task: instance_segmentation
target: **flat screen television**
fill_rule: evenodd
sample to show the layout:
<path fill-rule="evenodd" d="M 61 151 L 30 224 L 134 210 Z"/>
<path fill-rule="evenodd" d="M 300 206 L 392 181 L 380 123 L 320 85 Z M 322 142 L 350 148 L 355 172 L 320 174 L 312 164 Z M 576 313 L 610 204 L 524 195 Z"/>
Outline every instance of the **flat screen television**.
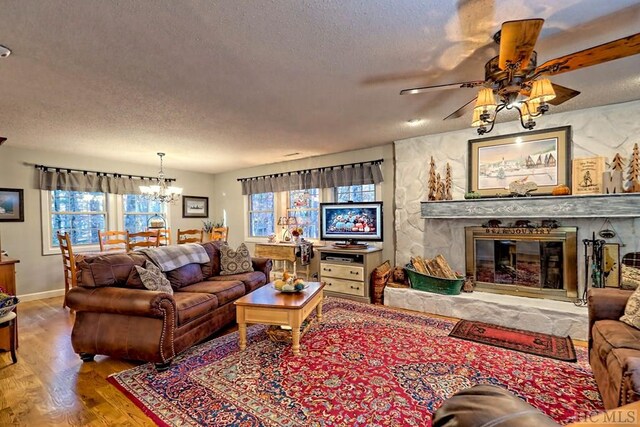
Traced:
<path fill-rule="evenodd" d="M 321 240 L 330 241 L 343 241 L 347 244 L 351 244 L 355 245 L 360 243 L 383 241 L 383 205 L 381 201 L 374 202 L 346 203 L 320 203 L 320 235 Z"/>

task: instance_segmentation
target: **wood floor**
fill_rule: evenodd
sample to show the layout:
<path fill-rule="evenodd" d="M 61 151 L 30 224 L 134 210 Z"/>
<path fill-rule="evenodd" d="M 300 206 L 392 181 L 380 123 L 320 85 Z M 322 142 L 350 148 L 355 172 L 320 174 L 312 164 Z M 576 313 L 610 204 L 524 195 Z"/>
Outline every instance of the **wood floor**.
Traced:
<path fill-rule="evenodd" d="M 62 297 L 25 302 L 19 304 L 19 338 L 18 363 L 12 364 L 9 352 L 0 352 L 0 426 L 151 426 L 155 425 L 129 400 L 105 380 L 109 375 L 135 366 L 140 363 L 119 360 L 97 355 L 95 362 L 83 363 L 72 350 L 70 338 L 74 315 L 62 307 Z M 232 332 L 236 327 L 231 327 L 216 335 Z M 575 345 L 587 345 L 583 341 Z"/>

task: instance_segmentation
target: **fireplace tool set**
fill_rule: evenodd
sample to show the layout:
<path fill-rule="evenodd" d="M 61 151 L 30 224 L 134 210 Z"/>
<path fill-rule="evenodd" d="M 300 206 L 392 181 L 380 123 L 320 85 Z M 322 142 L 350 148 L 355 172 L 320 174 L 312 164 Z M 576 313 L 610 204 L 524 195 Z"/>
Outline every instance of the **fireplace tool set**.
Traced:
<path fill-rule="evenodd" d="M 580 305 L 582 306 L 587 304 L 587 294 L 589 279 L 591 276 L 591 286 L 598 288 L 604 287 L 602 266 L 604 239 L 595 239 L 595 232 L 594 232 L 591 239 L 583 239 L 584 250 L 585 284 L 582 297 L 576 301 L 576 305 Z"/>

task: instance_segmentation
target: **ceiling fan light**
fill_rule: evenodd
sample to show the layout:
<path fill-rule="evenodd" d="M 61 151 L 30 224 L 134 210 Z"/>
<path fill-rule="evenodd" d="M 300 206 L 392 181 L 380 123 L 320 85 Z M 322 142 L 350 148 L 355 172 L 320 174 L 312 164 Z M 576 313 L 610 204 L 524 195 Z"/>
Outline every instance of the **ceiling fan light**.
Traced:
<path fill-rule="evenodd" d="M 540 79 L 534 81 L 532 87 L 530 97 L 529 99 L 532 101 L 543 102 L 547 102 L 554 99 L 556 95 L 551 82 L 549 79 Z"/>
<path fill-rule="evenodd" d="M 489 112 L 495 111 L 496 107 L 496 102 L 494 94 L 492 89 L 488 88 L 482 88 L 478 93 L 478 94 L 474 110 L 477 110 L 481 112 L 485 110 Z"/>
<path fill-rule="evenodd" d="M 483 113 L 478 109 L 474 109 L 473 114 L 471 126 L 474 127 L 478 127 L 483 125 L 485 123 L 480 119 L 480 115 Z"/>
<path fill-rule="evenodd" d="M 539 115 L 539 111 L 540 101 L 536 100 L 529 99 L 523 103 L 521 108 L 522 114 L 522 118 L 525 122 Z"/>

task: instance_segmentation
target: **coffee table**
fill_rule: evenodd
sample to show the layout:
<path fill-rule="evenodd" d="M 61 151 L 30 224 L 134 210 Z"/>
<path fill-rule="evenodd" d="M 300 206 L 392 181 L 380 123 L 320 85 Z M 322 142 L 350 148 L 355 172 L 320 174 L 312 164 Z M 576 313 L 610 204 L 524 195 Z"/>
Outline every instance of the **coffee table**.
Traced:
<path fill-rule="evenodd" d="M 322 319 L 323 283 L 317 282 L 307 282 L 307 288 L 300 292 L 292 293 L 285 293 L 279 292 L 274 289 L 273 283 L 269 283 L 262 287 L 242 297 L 235 301 L 239 334 L 239 343 L 241 351 L 246 349 L 246 328 L 248 323 L 288 326 L 292 327 L 292 350 L 294 355 L 298 355 L 300 347 L 300 331 L 302 323 L 315 308 L 318 320 Z"/>

